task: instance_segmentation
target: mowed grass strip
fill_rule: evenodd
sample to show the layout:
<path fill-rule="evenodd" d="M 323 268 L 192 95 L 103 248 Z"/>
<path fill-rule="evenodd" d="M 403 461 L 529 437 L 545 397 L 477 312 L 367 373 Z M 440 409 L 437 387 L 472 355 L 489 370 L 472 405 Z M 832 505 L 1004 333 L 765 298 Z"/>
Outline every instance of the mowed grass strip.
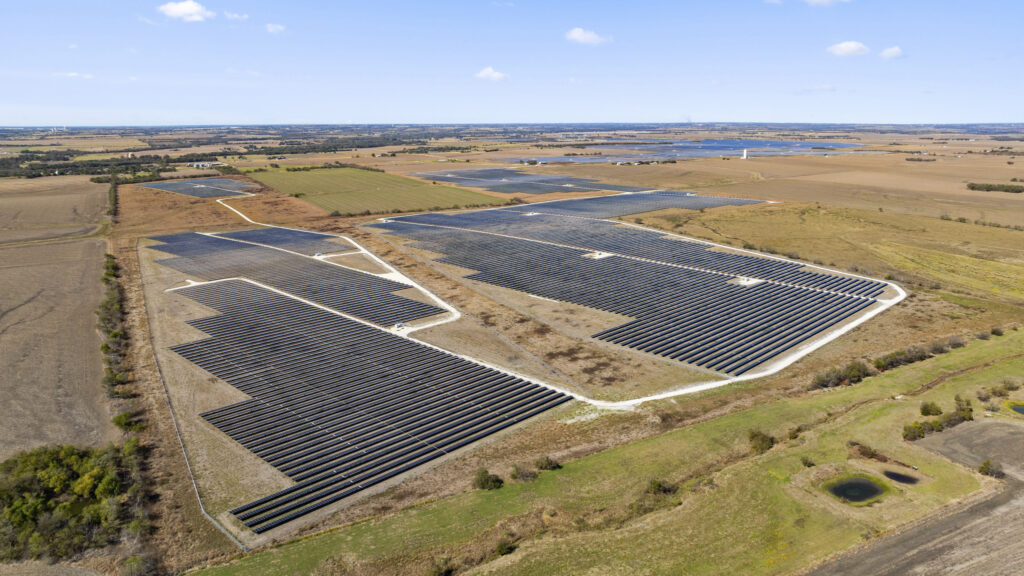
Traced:
<path fill-rule="evenodd" d="M 343 215 L 352 215 L 398 211 L 414 211 L 431 209 L 503 204 L 501 199 L 468 190 L 442 185 L 435 185 L 400 176 L 355 168 L 333 168 L 301 171 L 274 170 L 249 174 L 255 179 L 283 193 L 299 197 L 330 212 L 336 211 Z"/>
<path fill-rule="evenodd" d="M 562 470 L 541 473 L 533 483 L 508 482 L 495 491 L 469 491 L 380 518 L 350 525 L 249 555 L 229 564 L 200 571 L 201 575 L 294 575 L 314 573 L 327 557 L 339 556 L 355 566 L 372 566 L 390 573 L 422 573 L 430 558 L 453 557 L 504 522 L 539 510 L 552 520 L 545 535 L 522 542 L 516 555 L 497 563 L 477 567 L 473 573 L 536 575 L 580 573 L 635 574 L 641 565 L 645 574 L 771 574 L 791 572 L 862 540 L 866 535 L 886 530 L 919 517 L 980 487 L 974 475 L 920 446 L 901 440 L 902 424 L 921 418 L 918 406 L 923 399 L 949 407 L 955 394 L 973 395 L 975 389 L 1024 369 L 1024 359 L 1014 358 L 1024 344 L 1024 332 L 1015 332 L 869 378 L 861 384 L 793 399 L 782 399 L 565 463 Z M 864 443 L 895 459 L 917 465 L 927 482 L 900 488 L 872 507 L 847 507 L 824 493 L 821 483 L 835 475 L 860 472 L 874 462 L 850 457 L 849 439 Z M 636 518 L 629 510 L 642 500 L 650 478 L 683 485 L 668 506 Z M 755 428 L 782 439 L 782 445 L 760 456 L 748 457 L 747 432 Z M 792 427 L 824 421 L 795 440 L 784 440 Z M 949 377 L 922 395 L 894 399 L 945 376 Z M 800 457 L 809 456 L 818 466 L 806 469 Z"/>

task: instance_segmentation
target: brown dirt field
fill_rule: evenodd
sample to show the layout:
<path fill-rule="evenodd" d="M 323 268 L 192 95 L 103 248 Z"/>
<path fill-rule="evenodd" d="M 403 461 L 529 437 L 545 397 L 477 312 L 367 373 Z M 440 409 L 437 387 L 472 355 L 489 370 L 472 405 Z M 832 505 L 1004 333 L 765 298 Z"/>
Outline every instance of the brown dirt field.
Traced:
<path fill-rule="evenodd" d="M 106 242 L 97 238 L 37 244 L 0 247 L 0 340 L 0 362 L 5 410 L 0 429 L 4 441 L 0 447 L 0 460 L 22 450 L 55 443 L 99 445 L 118 440 L 120 435 L 109 421 L 112 415 L 102 384 L 103 369 L 99 350 L 102 339 L 96 328 L 95 310 L 105 293 L 100 278 Z"/>
<path fill-rule="evenodd" d="M 876 540 L 807 573 L 816 576 L 841 576 L 867 574 L 890 576 L 909 574 L 941 574 L 953 576 L 965 576 L 977 574 L 1019 574 L 1024 572 L 1024 549 L 1020 545 L 1019 529 L 1024 523 L 1024 470 L 1019 463 L 1024 462 L 1024 444 L 1019 440 L 1024 433 L 1024 423 L 997 420 L 968 423 L 921 440 L 921 444 L 956 462 L 975 469 L 985 457 L 1003 463 L 1008 476 L 1003 486 L 954 509 L 929 518 L 899 533 Z"/>
<path fill-rule="evenodd" d="M 0 179 L 0 244 L 83 235 L 99 228 L 105 218 L 108 185 L 91 183 L 88 176 L 60 176 L 29 179 Z"/>
<path fill-rule="evenodd" d="M 330 262 L 340 264 L 347 267 L 373 274 L 384 274 L 390 271 L 365 255 L 356 253 L 358 254 L 353 254 L 328 258 L 326 260 Z"/>

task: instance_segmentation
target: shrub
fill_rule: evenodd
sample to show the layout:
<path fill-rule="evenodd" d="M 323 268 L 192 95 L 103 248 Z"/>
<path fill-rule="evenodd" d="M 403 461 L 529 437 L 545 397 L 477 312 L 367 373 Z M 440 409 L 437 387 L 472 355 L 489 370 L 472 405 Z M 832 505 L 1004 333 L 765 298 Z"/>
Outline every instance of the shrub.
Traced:
<path fill-rule="evenodd" d="M 989 332 L 979 332 L 976 336 L 977 339 L 982 340 L 989 340 L 990 336 Z"/>
<path fill-rule="evenodd" d="M 1004 474 L 1000 465 L 992 462 L 986 458 L 978 468 L 978 472 L 984 475 L 996 478 L 1001 478 Z"/>
<path fill-rule="evenodd" d="M 546 455 L 536 460 L 534 464 L 538 470 L 556 470 L 561 468 L 560 464 L 549 456 Z"/>
<path fill-rule="evenodd" d="M 927 351 L 920 347 L 914 346 L 906 349 L 890 353 L 874 360 L 875 368 L 880 371 L 885 371 L 900 366 L 920 361 L 930 357 Z"/>
<path fill-rule="evenodd" d="M 748 433 L 748 438 L 751 449 L 755 454 L 763 454 L 772 448 L 776 442 L 775 438 L 759 430 L 750 430 Z"/>
<path fill-rule="evenodd" d="M 662 495 L 675 493 L 677 487 L 669 483 L 656 479 L 651 479 L 646 487 L 645 492 L 652 495 Z"/>
<path fill-rule="evenodd" d="M 1002 385 L 997 385 L 999 386 L 994 386 L 991 390 L 992 395 L 1002 398 L 1005 398 L 1009 396 L 1009 390 L 1005 389 Z"/>
<path fill-rule="evenodd" d="M 817 375 L 813 378 L 810 389 L 830 388 L 846 384 L 853 384 L 861 382 L 863 379 L 871 375 L 870 368 L 863 362 L 859 360 L 849 362 L 843 369 L 833 367 Z"/>
<path fill-rule="evenodd" d="M 125 411 L 118 414 L 111 419 L 111 422 L 119 428 L 126 431 L 139 431 L 144 429 L 145 427 L 142 423 L 133 419 L 131 411 Z"/>
<path fill-rule="evenodd" d="M 948 341 L 950 349 L 954 349 L 961 348 L 965 345 L 963 339 L 959 336 L 951 336 Z"/>
<path fill-rule="evenodd" d="M 903 434 L 903 439 L 910 441 L 916 440 L 925 437 L 925 431 L 923 425 L 919 422 L 915 422 L 913 423 L 904 425 Z"/>
<path fill-rule="evenodd" d="M 1012 378 L 1004 378 L 1001 383 L 1003 388 L 1009 391 L 1015 391 L 1021 388 L 1021 384 L 1017 381 Z"/>
<path fill-rule="evenodd" d="M 331 217 L 338 217 L 342 216 L 341 212 L 338 210 L 334 210 L 328 215 Z"/>
<path fill-rule="evenodd" d="M 815 466 L 815 462 L 808 456 L 807 455 L 803 455 L 802 457 L 801 455 L 801 462 L 804 467 L 813 467 Z"/>
<path fill-rule="evenodd" d="M 920 408 L 920 412 L 922 416 L 934 416 L 941 415 L 942 411 L 938 404 L 934 402 L 922 402 Z"/>
<path fill-rule="evenodd" d="M 491 490 L 500 489 L 503 485 L 504 481 L 499 476 L 489 473 L 486 469 L 482 468 L 476 471 L 473 482 L 474 488 L 484 490 Z"/>
<path fill-rule="evenodd" d="M 995 336 L 1003 336 L 1004 333 L 1002 328 L 998 326 L 991 328 L 991 334 Z"/>
<path fill-rule="evenodd" d="M 996 413 L 1000 411 L 1001 407 L 999 403 L 997 402 L 991 402 L 987 404 L 986 403 L 986 408 L 989 412 Z"/>
<path fill-rule="evenodd" d="M 934 341 L 930 346 L 929 352 L 935 355 L 947 353 L 949 348 L 948 348 L 947 344 L 941 341 Z"/>
<path fill-rule="evenodd" d="M 516 545 L 512 542 L 506 538 L 501 538 L 498 542 L 495 549 L 496 552 L 499 556 L 503 556 L 511 553 L 516 550 Z"/>
<path fill-rule="evenodd" d="M 536 472 L 525 467 L 521 467 L 517 464 L 515 464 L 510 474 L 511 479 L 526 482 L 535 480 L 537 476 Z"/>
<path fill-rule="evenodd" d="M 982 402 L 986 402 L 991 399 L 991 395 L 987 388 L 980 388 L 976 393 L 978 400 Z"/>

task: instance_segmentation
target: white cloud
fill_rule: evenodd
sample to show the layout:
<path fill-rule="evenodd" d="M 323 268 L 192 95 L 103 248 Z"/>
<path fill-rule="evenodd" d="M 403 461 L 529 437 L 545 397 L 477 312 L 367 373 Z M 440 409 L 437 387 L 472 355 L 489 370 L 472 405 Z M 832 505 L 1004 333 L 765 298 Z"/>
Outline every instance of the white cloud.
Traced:
<path fill-rule="evenodd" d="M 840 3 L 849 2 L 853 0 L 805 0 L 806 3 L 813 6 L 828 6 Z"/>
<path fill-rule="evenodd" d="M 565 37 L 566 39 L 577 43 L 594 45 L 603 43 L 607 41 L 607 38 L 599 36 L 596 32 L 590 30 L 586 30 L 580 27 L 576 27 L 566 32 Z"/>
<path fill-rule="evenodd" d="M 869 53 L 870 49 L 862 43 L 857 41 L 844 41 L 828 47 L 827 51 L 836 56 L 844 56 L 863 55 Z"/>
<path fill-rule="evenodd" d="M 475 74 L 476 78 L 497 82 L 508 78 L 508 74 L 496 71 L 493 67 L 487 66 Z"/>
<path fill-rule="evenodd" d="M 178 2 L 169 2 L 158 7 L 157 10 L 170 18 L 179 19 L 188 22 L 200 22 L 215 17 L 215 13 L 209 10 L 194 0 L 185 0 Z"/>
<path fill-rule="evenodd" d="M 67 49 L 74 50 L 78 49 L 78 45 L 76 44 L 70 44 Z"/>
<path fill-rule="evenodd" d="M 764 0 L 765 3 L 772 4 L 782 4 L 782 0 Z"/>
<path fill-rule="evenodd" d="M 228 11 L 224 11 L 224 16 L 229 20 L 248 20 L 250 15 L 246 14 L 236 13 Z"/>
<path fill-rule="evenodd" d="M 285 30 L 285 26 L 280 24 L 268 23 L 265 27 L 267 32 L 273 34 L 279 34 Z"/>
<path fill-rule="evenodd" d="M 56 76 L 68 78 L 84 79 L 88 80 L 93 78 L 93 75 L 88 73 L 70 72 L 65 73 L 59 73 L 53 74 Z"/>
<path fill-rule="evenodd" d="M 896 45 L 885 49 L 880 53 L 880 56 L 885 59 L 894 59 L 903 57 L 904 53 L 900 46 Z"/>

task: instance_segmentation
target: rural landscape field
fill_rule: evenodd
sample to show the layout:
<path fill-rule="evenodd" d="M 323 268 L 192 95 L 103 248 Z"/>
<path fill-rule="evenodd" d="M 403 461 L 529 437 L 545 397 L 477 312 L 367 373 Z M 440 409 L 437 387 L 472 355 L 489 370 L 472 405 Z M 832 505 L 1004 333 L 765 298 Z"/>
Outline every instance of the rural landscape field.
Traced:
<path fill-rule="evenodd" d="M 687 575 L 1024 574 L 1024 163 L 1024 125 L 1013 97 L 1020 79 L 994 81 L 1019 60 L 1013 27 L 1020 10 L 995 3 L 960 9 L 914 2 L 886 7 L 868 0 L 748 2 L 741 11 L 710 3 L 690 6 L 495 3 L 427 8 L 417 5 L 239 7 L 189 0 L 144 6 L 117 2 L 92 10 L 67 2 L 57 17 L 33 5 L 0 8 L 10 31 L 0 48 L 38 46 L 21 67 L 0 70 L 17 90 L 0 99 L 0 383 L 0 575 Z"/>

